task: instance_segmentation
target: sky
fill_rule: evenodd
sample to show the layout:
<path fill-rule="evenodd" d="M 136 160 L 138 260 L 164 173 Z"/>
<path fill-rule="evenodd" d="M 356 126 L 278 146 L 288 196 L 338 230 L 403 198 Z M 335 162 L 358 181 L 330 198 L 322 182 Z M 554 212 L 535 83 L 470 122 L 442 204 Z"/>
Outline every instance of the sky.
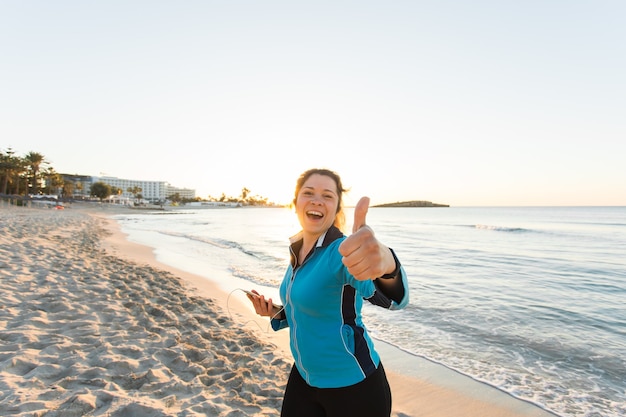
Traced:
<path fill-rule="evenodd" d="M 297 177 L 308 168 L 321 167 L 338 171 L 348 192 L 347 205 L 367 194 L 375 204 L 409 200 L 424 200 L 456 206 L 511 206 L 626 205 L 626 2 L 621 0 L 439 1 L 276 1 L 198 0 L 178 1 L 0 0 L 0 150 L 12 149 L 21 157 L 32 151 L 41 153 L 56 172 L 166 182 L 177 187 L 195 189 L 198 197 L 240 196 L 242 188 L 277 203 L 290 202 Z"/>

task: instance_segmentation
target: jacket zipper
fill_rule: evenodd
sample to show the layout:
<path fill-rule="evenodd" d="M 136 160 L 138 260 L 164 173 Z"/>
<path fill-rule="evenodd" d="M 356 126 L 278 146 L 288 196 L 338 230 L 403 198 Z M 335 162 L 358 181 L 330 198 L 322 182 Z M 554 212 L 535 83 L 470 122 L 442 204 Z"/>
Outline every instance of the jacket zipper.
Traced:
<path fill-rule="evenodd" d="M 297 358 L 294 358 L 298 364 L 300 369 L 305 373 L 304 378 L 307 383 L 310 383 L 308 373 L 303 364 L 301 359 L 302 357 L 298 344 L 298 340 L 297 335 L 298 328 L 295 316 L 295 310 L 292 304 L 291 311 L 291 321 L 293 324 L 292 332 L 293 330 L 293 341 L 295 350 L 297 354 Z M 291 293 L 293 284 L 297 274 L 297 270 L 309 259 L 305 259 L 305 261 L 301 265 L 293 267 L 292 275 L 288 284 L 286 294 L 286 304 L 291 303 Z M 292 249 L 290 246 L 290 251 L 294 259 L 297 259 L 294 254 Z"/>

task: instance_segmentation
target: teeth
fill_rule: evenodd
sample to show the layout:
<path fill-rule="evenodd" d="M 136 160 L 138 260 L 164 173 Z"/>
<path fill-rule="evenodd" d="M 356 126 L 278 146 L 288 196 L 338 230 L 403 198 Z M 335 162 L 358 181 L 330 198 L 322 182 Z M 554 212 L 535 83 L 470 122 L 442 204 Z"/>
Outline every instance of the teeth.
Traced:
<path fill-rule="evenodd" d="M 321 212 L 315 211 L 307 211 L 307 215 L 310 215 L 319 217 L 323 217 L 323 214 Z"/>

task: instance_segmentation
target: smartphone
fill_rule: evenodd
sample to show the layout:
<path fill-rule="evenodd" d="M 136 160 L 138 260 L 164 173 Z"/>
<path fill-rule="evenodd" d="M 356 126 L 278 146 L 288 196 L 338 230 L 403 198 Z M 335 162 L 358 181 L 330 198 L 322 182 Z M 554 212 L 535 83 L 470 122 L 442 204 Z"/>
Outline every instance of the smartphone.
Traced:
<path fill-rule="evenodd" d="M 251 291 L 245 290 L 243 290 L 245 293 L 254 297 L 260 297 L 260 295 L 255 293 Z M 282 309 L 283 307 L 283 306 L 272 303 L 273 307 L 277 309 Z"/>

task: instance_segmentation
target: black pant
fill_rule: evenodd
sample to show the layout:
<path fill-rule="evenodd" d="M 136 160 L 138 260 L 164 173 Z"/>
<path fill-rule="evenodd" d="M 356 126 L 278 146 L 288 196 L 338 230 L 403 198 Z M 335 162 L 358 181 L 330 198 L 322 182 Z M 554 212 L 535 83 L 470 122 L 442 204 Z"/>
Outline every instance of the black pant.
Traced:
<path fill-rule="evenodd" d="M 389 417 L 391 413 L 391 392 L 385 372 L 381 363 L 376 371 L 370 375 L 364 380 L 354 385 L 340 388 L 318 388 L 312 387 L 303 379 L 294 364 L 291 371 L 286 387 L 281 414 L 282 417 Z"/>

